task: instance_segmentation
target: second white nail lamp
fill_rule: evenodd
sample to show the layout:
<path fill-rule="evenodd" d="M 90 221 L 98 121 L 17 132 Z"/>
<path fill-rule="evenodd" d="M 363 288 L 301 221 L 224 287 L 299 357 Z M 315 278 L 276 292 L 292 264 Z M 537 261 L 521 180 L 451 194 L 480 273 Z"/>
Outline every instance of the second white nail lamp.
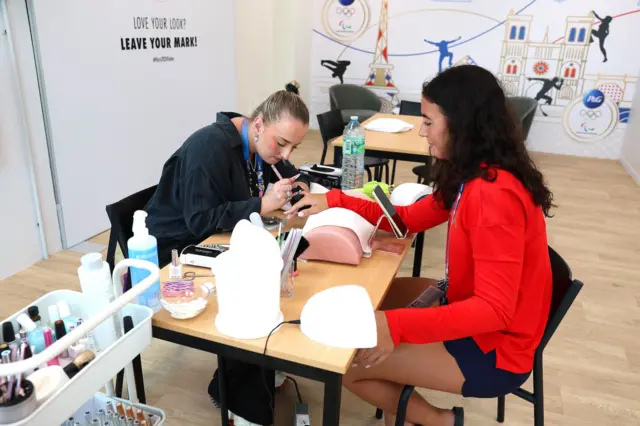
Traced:
<path fill-rule="evenodd" d="M 303 307 L 301 314 L 301 330 L 308 338 L 324 345 L 342 348 L 374 348 L 377 344 L 377 334 L 376 323 L 372 303 L 366 289 L 359 285 L 345 285 L 327 289 L 312 296 Z"/>

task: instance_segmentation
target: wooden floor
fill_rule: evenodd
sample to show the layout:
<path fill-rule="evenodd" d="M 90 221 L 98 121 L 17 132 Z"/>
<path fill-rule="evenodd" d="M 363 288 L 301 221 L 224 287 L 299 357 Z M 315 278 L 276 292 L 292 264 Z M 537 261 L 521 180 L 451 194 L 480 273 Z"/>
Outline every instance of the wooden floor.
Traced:
<path fill-rule="evenodd" d="M 558 207 L 548 223 L 549 243 L 569 262 L 575 277 L 584 281 L 585 287 L 545 352 L 546 426 L 628 426 L 640 424 L 640 189 L 616 161 L 536 154 L 535 158 L 553 190 Z M 216 366 L 215 356 L 155 340 L 143 357 L 148 402 L 165 410 L 168 416 L 167 425 L 219 425 L 219 411 L 210 403 L 206 390 Z M 0 317 L 6 316 L 43 294 L 57 288 L 80 289 L 76 275 L 80 253 L 63 252 L 1 282 L 2 294 Z M 421 391 L 429 400 L 443 407 L 464 404 L 469 425 L 486 426 L 495 424 L 496 401 L 468 399 L 432 392 Z M 422 275 L 431 277 L 443 276 L 444 228 L 440 227 L 426 233 Z M 382 425 L 373 416 L 375 409 L 344 390 L 342 406 L 342 425 Z M 510 396 L 507 400 L 506 424 L 533 426 L 532 406 Z M 322 386 L 299 378 L 302 396 L 311 406 L 313 424 L 319 424 L 322 411 Z M 277 399 L 278 425 L 289 425 L 295 393 L 291 385 L 280 391 Z M 293 162 L 319 161 L 321 144 L 317 133 L 311 133 L 308 139 L 294 155 Z M 399 163 L 396 183 L 414 181 L 410 163 Z M 411 275 L 412 251 L 403 265 L 401 276 Z M 104 234 L 96 240 L 106 241 Z"/>

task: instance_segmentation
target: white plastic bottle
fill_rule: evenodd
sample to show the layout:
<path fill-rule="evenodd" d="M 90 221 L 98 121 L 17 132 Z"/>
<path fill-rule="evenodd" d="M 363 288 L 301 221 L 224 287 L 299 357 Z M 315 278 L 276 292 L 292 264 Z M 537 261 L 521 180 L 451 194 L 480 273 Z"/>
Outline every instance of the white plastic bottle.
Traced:
<path fill-rule="evenodd" d="M 348 190 L 362 188 L 364 184 L 365 139 L 365 130 L 360 124 L 357 116 L 351 116 L 351 120 L 345 128 L 343 135 L 342 179 L 341 190 Z"/>
<path fill-rule="evenodd" d="M 146 223 L 147 212 L 139 210 L 134 213 L 133 228 L 133 236 L 127 241 L 129 259 L 136 259 L 145 260 L 158 265 L 157 239 L 149 233 Z M 146 290 L 138 297 L 138 304 L 151 308 L 154 312 L 158 312 L 162 307 L 160 300 L 160 283 L 159 279 Z M 149 270 L 131 267 L 130 270 L 132 286 L 136 285 L 145 279 L 150 274 Z"/>
<path fill-rule="evenodd" d="M 112 285 L 111 274 L 109 266 L 103 259 L 101 253 L 89 253 L 81 257 L 81 265 L 78 269 L 78 274 L 80 281 L 82 292 L 89 298 L 90 302 L 85 308 L 90 316 L 94 316 L 104 310 L 115 298 Z M 116 314 L 101 323 L 98 327 L 94 329 L 93 335 L 97 351 L 102 351 L 106 349 L 117 340 L 120 328 L 116 319 Z"/>

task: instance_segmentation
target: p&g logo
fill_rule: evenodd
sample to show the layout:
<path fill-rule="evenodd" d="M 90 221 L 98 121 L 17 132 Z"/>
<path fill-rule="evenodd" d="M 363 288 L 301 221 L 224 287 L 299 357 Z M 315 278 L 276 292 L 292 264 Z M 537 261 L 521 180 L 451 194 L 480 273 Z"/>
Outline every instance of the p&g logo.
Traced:
<path fill-rule="evenodd" d="M 599 90 L 595 89 L 590 91 L 584 96 L 583 103 L 586 107 L 590 109 L 594 109 L 600 107 L 604 102 L 604 93 Z"/>

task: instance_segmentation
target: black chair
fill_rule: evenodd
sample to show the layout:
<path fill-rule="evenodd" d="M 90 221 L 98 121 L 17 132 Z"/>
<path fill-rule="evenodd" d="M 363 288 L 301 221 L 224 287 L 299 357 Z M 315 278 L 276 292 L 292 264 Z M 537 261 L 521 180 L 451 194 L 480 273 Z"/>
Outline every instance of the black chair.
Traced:
<path fill-rule="evenodd" d="M 421 109 L 421 103 L 413 101 L 401 100 L 399 110 L 399 114 L 401 115 L 422 116 Z"/>
<path fill-rule="evenodd" d="M 119 245 L 124 257 L 128 258 L 127 242 L 133 235 L 132 229 L 134 212 L 138 210 L 143 210 L 155 192 L 157 185 L 148 188 L 131 195 L 115 203 L 106 206 L 106 211 L 110 221 L 111 227 L 106 259 L 112 272 L 115 266 L 115 255 L 118 244 Z M 140 355 L 133 359 L 134 376 L 136 381 L 136 391 L 140 402 L 145 403 L 146 399 L 145 394 Z M 116 396 L 120 397 L 122 393 L 124 371 L 122 370 L 117 374 L 116 385 Z M 125 293 L 131 288 L 131 284 L 130 275 L 127 273 L 124 288 Z"/>
<path fill-rule="evenodd" d="M 521 388 L 511 393 L 535 405 L 534 406 L 534 426 L 544 426 L 544 403 L 543 380 L 543 351 L 584 285 L 581 281 L 573 279 L 571 269 L 562 257 L 549 246 L 549 253 L 552 271 L 553 282 L 552 299 L 546 328 L 540 343 L 534 355 L 533 380 L 533 393 Z M 403 425 L 409 398 L 415 387 L 407 385 L 403 390 L 399 403 L 396 425 Z M 498 404 L 497 421 L 503 424 L 505 416 L 506 395 L 498 397 Z M 383 411 L 377 408 L 376 415 L 378 419 L 382 418 Z"/>
<path fill-rule="evenodd" d="M 400 105 L 399 114 L 402 115 L 421 116 L 421 106 L 420 102 L 401 100 Z M 428 175 L 430 162 L 427 162 L 426 164 L 413 167 L 412 171 L 418 178 L 418 183 L 422 183 L 429 184 L 429 183 L 425 177 Z M 392 176 L 394 176 L 395 168 L 395 162 L 393 168 Z"/>
<path fill-rule="evenodd" d="M 508 97 L 507 101 L 511 106 L 517 118 L 520 120 L 525 140 L 527 139 L 538 106 L 538 102 L 536 99 L 527 97 Z"/>
<path fill-rule="evenodd" d="M 111 227 L 106 260 L 113 272 L 115 264 L 115 254 L 117 246 L 119 245 L 124 257 L 128 258 L 127 240 L 133 236 L 132 225 L 133 227 L 133 214 L 138 210 L 143 210 L 155 191 L 158 185 L 154 185 L 129 196 L 115 203 L 106 206 L 106 212 L 111 223 Z"/>
<path fill-rule="evenodd" d="M 331 141 L 336 138 L 342 136 L 344 130 L 344 126 L 342 120 L 342 114 L 340 110 L 331 110 L 317 115 L 317 118 L 323 143 L 323 150 L 320 163 L 322 165 L 324 164 L 328 147 Z M 372 178 L 371 168 L 374 170 L 374 177 L 376 181 L 381 181 L 382 177 L 382 171 L 385 170 L 385 182 L 389 182 L 389 159 L 384 159 L 365 156 L 365 170 L 370 182 Z M 339 167 L 341 165 L 335 164 Z"/>
<path fill-rule="evenodd" d="M 343 126 L 350 122 L 350 117 L 355 115 L 359 117 L 361 123 L 382 110 L 382 100 L 373 92 L 369 89 L 360 85 L 348 84 L 339 84 L 329 87 L 330 110 L 339 110 L 342 116 Z"/>

